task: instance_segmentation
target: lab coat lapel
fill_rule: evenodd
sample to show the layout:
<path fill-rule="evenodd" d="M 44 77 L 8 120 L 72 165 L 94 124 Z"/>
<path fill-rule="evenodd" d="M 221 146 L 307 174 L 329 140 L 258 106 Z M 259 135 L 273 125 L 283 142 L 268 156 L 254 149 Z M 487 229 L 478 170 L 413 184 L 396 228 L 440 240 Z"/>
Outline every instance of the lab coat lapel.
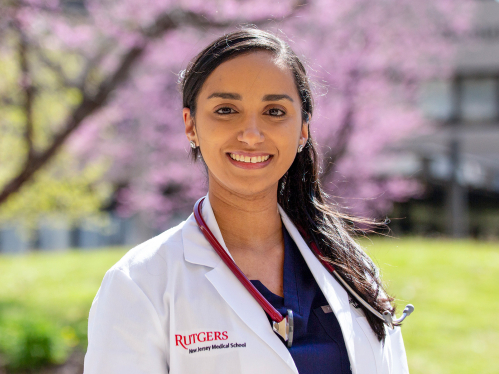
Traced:
<path fill-rule="evenodd" d="M 287 363 L 294 372 L 298 373 L 295 363 L 286 347 L 273 331 L 263 309 L 220 258 L 199 229 L 193 216 L 191 215 L 183 228 L 184 256 L 188 262 L 214 268 L 206 273 L 206 277 L 221 296 L 245 324 L 267 344 Z M 224 242 L 207 196 L 202 206 L 202 213 L 207 225 L 221 245 L 230 255 Z"/>
<path fill-rule="evenodd" d="M 230 306 L 243 322 L 281 357 L 290 367 L 296 373 L 298 373 L 294 362 L 289 352 L 285 346 L 272 330 L 266 315 L 262 308 L 233 274 L 229 268 L 222 262 L 215 268 L 205 275 L 222 297 Z"/>
<path fill-rule="evenodd" d="M 191 214 L 186 221 L 182 230 L 182 234 L 185 260 L 191 263 L 215 268 L 222 260 L 221 259 L 206 239 L 199 228 L 193 214 Z M 207 225 L 224 249 L 227 249 L 224 242 L 209 201 L 208 197 L 206 197 L 202 207 L 202 214 Z"/>
<path fill-rule="evenodd" d="M 279 209 L 283 223 L 299 249 L 320 288 L 333 311 L 340 325 L 347 350 L 353 374 L 356 373 L 354 341 L 353 330 L 353 316 L 352 316 L 347 292 L 343 288 L 325 268 L 315 256 L 312 251 L 308 246 L 297 229 L 279 205 Z"/>

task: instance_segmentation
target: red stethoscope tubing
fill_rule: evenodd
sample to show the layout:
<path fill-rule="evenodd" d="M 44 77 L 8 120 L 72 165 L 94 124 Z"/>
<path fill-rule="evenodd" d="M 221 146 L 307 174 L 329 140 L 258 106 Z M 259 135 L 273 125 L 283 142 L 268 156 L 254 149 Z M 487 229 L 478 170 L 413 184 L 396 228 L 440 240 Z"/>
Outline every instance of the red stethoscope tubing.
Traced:
<path fill-rule="evenodd" d="M 220 244 L 206 225 L 201 213 L 202 204 L 205 198 L 205 196 L 197 201 L 194 207 L 194 215 L 197 223 L 201 231 L 212 246 L 224 262 L 270 317 L 274 322 L 279 323 L 283 321 L 285 317 L 271 305 L 259 291 L 254 286 L 244 274 Z M 411 304 L 407 305 L 401 318 L 393 320 L 390 311 L 385 311 L 382 315 L 365 301 L 347 284 L 330 263 L 323 260 L 321 253 L 315 241 L 309 240 L 308 236 L 304 230 L 298 227 L 300 233 L 304 239 L 309 241 L 309 245 L 312 250 L 321 263 L 330 273 L 335 275 L 338 280 L 361 304 L 389 326 L 393 328 L 394 323 L 400 324 L 403 320 L 413 312 L 414 308 Z M 290 331 L 292 331 L 292 311 L 288 309 L 288 316 L 291 320 L 290 326 Z M 292 332 L 288 341 L 288 346 L 291 347 L 292 337 Z"/>
<path fill-rule="evenodd" d="M 208 227 L 201 214 L 202 205 L 205 198 L 205 196 L 197 201 L 194 207 L 194 215 L 197 223 L 202 233 L 220 257 L 242 284 L 271 318 L 274 322 L 280 323 L 284 318 L 280 312 L 275 309 L 255 287 L 235 263 L 218 241 Z"/>
<path fill-rule="evenodd" d="M 324 261 L 322 257 L 321 253 L 316 244 L 314 240 L 310 240 L 309 245 L 321 263 L 330 273 L 334 273 L 335 271 L 334 267 L 328 262 Z M 309 238 L 305 231 L 298 227 L 299 230 L 303 238 L 307 241 Z"/>

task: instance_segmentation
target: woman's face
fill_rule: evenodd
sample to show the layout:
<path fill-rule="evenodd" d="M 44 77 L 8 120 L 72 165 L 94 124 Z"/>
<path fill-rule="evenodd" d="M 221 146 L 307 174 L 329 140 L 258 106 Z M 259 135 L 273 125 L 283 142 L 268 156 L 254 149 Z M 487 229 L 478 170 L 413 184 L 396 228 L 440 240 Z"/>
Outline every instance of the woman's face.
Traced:
<path fill-rule="evenodd" d="M 195 118 L 191 117 L 189 108 L 184 108 L 183 115 L 188 139 L 194 141 L 200 149 L 209 171 L 210 188 L 220 188 L 239 195 L 250 195 L 276 189 L 279 180 L 286 172 L 294 160 L 299 145 L 304 145 L 308 137 L 308 125 L 302 121 L 301 102 L 292 74 L 288 67 L 274 58 L 272 54 L 262 51 L 242 55 L 221 64 L 207 78 L 198 95 Z"/>

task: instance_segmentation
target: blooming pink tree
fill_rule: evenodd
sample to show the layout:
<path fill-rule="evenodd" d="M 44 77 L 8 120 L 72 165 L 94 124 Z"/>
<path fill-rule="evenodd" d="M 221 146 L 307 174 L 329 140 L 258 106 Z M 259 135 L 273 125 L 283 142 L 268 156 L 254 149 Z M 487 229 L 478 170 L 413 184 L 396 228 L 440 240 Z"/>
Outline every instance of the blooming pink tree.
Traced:
<path fill-rule="evenodd" d="M 311 122 L 312 133 L 321 148 L 323 159 L 323 181 L 332 195 L 346 197 L 356 212 L 385 212 L 392 202 L 415 194 L 414 182 L 391 176 L 380 178 L 376 171 L 377 158 L 386 146 L 426 124 L 414 104 L 419 83 L 429 78 L 448 74 L 447 66 L 452 54 L 452 44 L 445 35 L 461 33 L 467 26 L 468 3 L 448 0 L 434 1 L 389 0 L 374 2 L 367 0 L 311 0 L 307 2 L 283 1 L 270 3 L 260 0 L 244 1 L 150 1 L 126 0 L 119 2 L 87 0 L 84 12 L 71 13 L 55 0 L 32 0 L 10 3 L 0 18 L 1 37 L 6 37 L 6 30 L 17 32 L 20 98 L 24 111 L 24 157 L 10 177 L 0 182 L 0 204 L 39 174 L 64 146 L 85 163 L 101 162 L 103 156 L 112 165 L 102 177 L 120 188 L 117 194 L 120 210 L 124 213 L 145 212 L 160 224 L 175 212 L 190 209 L 192 202 L 207 189 L 203 167 L 192 165 L 187 157 L 188 145 L 183 132 L 181 97 L 177 87 L 178 74 L 204 45 L 221 34 L 248 22 L 281 35 L 304 60 L 316 86 L 317 110 Z M 39 90 L 33 80 L 35 73 L 22 55 L 23 47 L 31 54 L 32 60 L 52 73 L 56 82 L 49 83 L 64 90 L 65 111 L 55 124 L 45 126 L 52 135 L 43 148 L 35 145 L 33 112 L 44 109 L 34 105 Z"/>
<path fill-rule="evenodd" d="M 421 83 L 429 79 L 445 78 L 451 73 L 452 59 L 455 45 L 448 35 L 459 35 L 467 29 L 472 6 L 469 2 L 429 1 L 337 1 L 320 0 L 309 4 L 303 16 L 301 24 L 289 24 L 288 33 L 295 41 L 295 49 L 307 56 L 314 75 L 323 91 L 317 101 L 319 110 L 313 122 L 317 139 L 322 147 L 324 162 L 323 180 L 328 190 L 335 196 L 341 196 L 342 205 L 351 207 L 352 213 L 385 215 L 393 201 L 399 201 L 415 195 L 419 189 L 416 181 L 393 175 L 380 175 L 377 165 L 385 149 L 395 142 L 418 131 L 428 130 L 429 123 L 423 118 L 417 104 L 418 89 Z"/>
<path fill-rule="evenodd" d="M 264 23 L 272 19 L 290 16 L 300 4 L 293 0 L 283 2 L 268 12 L 262 0 L 240 4 L 236 1 L 227 1 L 222 4 L 216 1 L 151 1 L 125 0 L 120 2 L 89 0 L 84 2 L 51 0 L 12 0 L 0 2 L 0 65 L 3 77 L 0 87 L 0 123 L 2 134 L 0 141 L 0 219 L 12 219 L 18 216 L 35 212 L 48 213 L 62 211 L 85 215 L 95 211 L 106 193 L 97 177 L 102 175 L 102 165 L 113 163 L 118 166 L 121 158 L 103 159 L 111 153 L 105 152 L 96 160 L 97 146 L 88 159 L 76 158 L 65 145 L 78 129 L 88 127 L 86 140 L 91 141 L 92 125 L 113 112 L 120 123 L 143 123 L 143 111 L 132 113 L 125 107 L 120 111 L 114 103 L 121 102 L 131 94 L 125 89 L 141 69 L 141 63 L 153 54 L 160 57 L 155 64 L 169 72 L 185 48 L 181 40 L 184 33 L 206 34 L 212 30 L 222 30 L 244 21 Z M 150 78 L 146 74 L 141 84 L 142 88 Z M 164 95 L 158 103 L 160 110 L 164 103 Z M 176 49 L 157 51 L 165 46 Z M 134 174 L 133 178 L 140 178 L 140 174 Z M 104 110 L 110 104 L 110 110 Z"/>

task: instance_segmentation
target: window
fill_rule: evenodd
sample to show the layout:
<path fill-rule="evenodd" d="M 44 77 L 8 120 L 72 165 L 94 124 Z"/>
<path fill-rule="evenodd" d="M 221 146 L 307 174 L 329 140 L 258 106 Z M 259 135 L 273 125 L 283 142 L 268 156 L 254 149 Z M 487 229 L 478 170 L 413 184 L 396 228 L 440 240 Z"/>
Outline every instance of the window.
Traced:
<path fill-rule="evenodd" d="M 491 120 L 496 118 L 497 114 L 497 84 L 495 80 L 490 78 L 467 78 L 462 80 L 461 93 L 461 111 L 462 119 L 466 121 L 470 121 Z"/>
<path fill-rule="evenodd" d="M 430 118 L 441 120 L 446 120 L 450 119 L 453 110 L 452 105 L 452 83 L 449 81 L 431 81 L 424 84 L 420 92 L 420 107 L 425 115 Z"/>

